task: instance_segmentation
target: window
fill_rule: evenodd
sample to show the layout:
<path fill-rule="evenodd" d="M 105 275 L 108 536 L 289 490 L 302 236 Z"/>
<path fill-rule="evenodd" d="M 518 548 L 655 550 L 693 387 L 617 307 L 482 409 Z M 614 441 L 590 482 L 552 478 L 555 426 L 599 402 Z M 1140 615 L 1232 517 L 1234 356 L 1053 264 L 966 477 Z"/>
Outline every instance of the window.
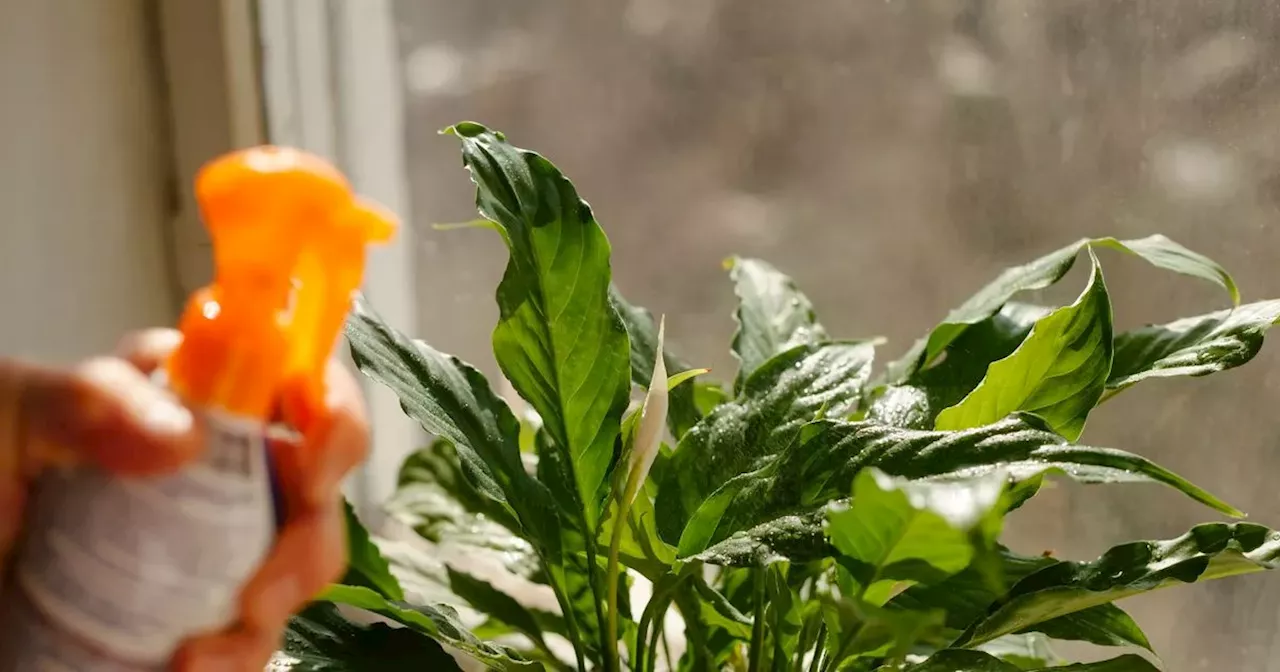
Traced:
<path fill-rule="evenodd" d="M 637 301 L 667 315 L 670 337 L 694 363 L 727 371 L 733 297 L 719 262 L 730 254 L 762 256 L 792 275 L 813 298 L 830 331 L 845 337 L 887 335 L 891 358 L 996 272 L 1082 236 L 1167 234 L 1231 267 L 1249 299 L 1280 295 L 1273 263 L 1280 176 L 1280 2 L 1180 1 L 1119 3 L 1008 0 L 730 3 L 719 0 L 519 1 L 375 0 L 322 3 L 297 0 L 263 4 L 264 72 L 272 138 L 336 154 L 361 188 L 409 214 L 409 236 L 374 264 L 370 297 L 389 320 L 494 373 L 488 338 L 496 313 L 490 292 L 501 272 L 504 252 L 495 237 L 479 231 L 437 232 L 429 224 L 473 217 L 473 195 L 452 142 L 435 131 L 461 119 L 479 120 L 555 160 L 590 201 L 614 244 L 615 278 Z M 1270 475 L 1278 467 L 1272 409 L 1280 404 L 1277 351 L 1268 348 L 1256 366 L 1200 382 L 1147 390 L 1104 407 L 1090 422 L 1088 442 L 1131 449 L 1196 478 L 1248 511 L 1275 511 Z M 1181 670 L 1262 669 L 1275 655 L 1277 581 L 1248 578 L 1144 597 L 1127 604 L 1171 666 Z M 1174 535 L 1205 516 L 1194 504 L 1154 489 L 1138 498 L 1062 484 L 1013 520 L 1009 540 L 1021 549 L 1053 548 L 1060 557 L 1088 558 L 1116 541 L 1158 528 Z M 1221 298 L 1193 281 L 1176 281 L 1155 301 L 1139 290 L 1154 271 L 1119 258 L 1107 266 L 1121 329 L 1223 306 Z M 417 444 L 384 398 L 375 417 L 379 453 L 370 465 L 368 498 L 385 493 L 400 455 Z"/>

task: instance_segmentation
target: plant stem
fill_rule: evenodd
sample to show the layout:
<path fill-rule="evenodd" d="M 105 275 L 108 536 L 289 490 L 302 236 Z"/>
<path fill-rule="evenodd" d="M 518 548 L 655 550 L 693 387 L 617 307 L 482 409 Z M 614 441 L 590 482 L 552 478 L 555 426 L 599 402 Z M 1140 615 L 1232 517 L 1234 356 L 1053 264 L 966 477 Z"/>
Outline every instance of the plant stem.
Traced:
<path fill-rule="evenodd" d="M 568 632 L 569 638 L 573 646 L 577 665 L 580 670 L 585 670 L 585 653 L 578 624 L 573 611 L 567 598 L 564 593 L 562 582 L 543 553 L 539 550 L 539 556 L 544 567 L 548 568 L 548 582 L 551 586 L 564 618 Z"/>
<path fill-rule="evenodd" d="M 804 621 L 797 642 L 797 648 L 791 667 L 792 672 L 802 672 L 803 666 L 803 658 L 809 647 L 810 643 L 809 637 L 813 634 L 816 621 L 814 618 L 809 618 Z"/>
<path fill-rule="evenodd" d="M 626 501 L 619 499 L 611 537 L 607 567 L 606 589 L 607 593 L 607 621 L 606 638 L 608 642 L 607 660 L 609 672 L 621 672 L 620 658 L 617 641 L 618 625 L 618 586 L 620 570 L 619 556 L 627 506 Z"/>
<path fill-rule="evenodd" d="M 860 623 L 855 627 L 842 638 L 840 646 L 835 655 L 829 658 L 826 662 L 823 669 L 828 670 L 836 669 L 842 661 L 848 649 L 854 642 L 860 634 L 864 626 L 864 623 Z"/>
<path fill-rule="evenodd" d="M 638 626 L 636 640 L 636 653 L 632 668 L 636 672 L 642 672 L 646 669 L 652 670 L 653 666 L 652 661 L 656 656 L 656 646 L 657 634 L 662 628 L 663 619 L 671 601 L 671 595 L 681 584 L 683 580 L 674 580 L 668 585 L 663 586 L 661 578 L 654 583 L 655 592 L 651 596 L 641 616 Z M 649 627 L 654 627 L 653 644 L 648 641 Z M 650 657 L 649 666 L 645 668 L 646 654 Z M 645 646 L 650 646 L 647 652 Z"/>
<path fill-rule="evenodd" d="M 814 655 L 808 668 L 808 672 L 817 672 L 821 667 L 821 663 L 826 651 L 825 646 L 825 640 L 827 632 L 827 627 L 824 619 L 820 624 L 815 643 Z"/>
<path fill-rule="evenodd" d="M 606 623 L 606 617 L 602 609 L 602 604 L 597 590 L 600 585 L 599 578 L 599 571 L 595 561 L 598 556 L 598 546 L 595 538 L 598 533 L 598 527 L 589 531 L 584 535 L 587 554 L 587 566 L 588 580 L 592 590 L 594 608 L 597 620 L 597 626 Z M 611 637 L 609 632 L 601 629 L 599 645 L 607 660 L 613 657 L 616 661 L 616 636 Z M 616 590 L 608 590 L 609 594 L 615 596 L 611 599 L 606 595 L 606 600 L 612 600 L 616 604 Z M 621 672 L 616 667 L 611 669 L 615 672 Z"/>
<path fill-rule="evenodd" d="M 669 640 L 665 635 L 665 622 L 660 621 L 655 629 L 655 639 L 660 638 L 663 646 L 663 652 L 667 665 L 668 670 L 676 670 L 676 661 L 673 660 Z M 656 664 L 651 664 L 649 668 L 650 672 L 656 667 Z M 656 642 L 654 647 L 655 654 L 654 659 L 656 662 L 656 653 L 657 649 Z"/>
<path fill-rule="evenodd" d="M 764 652 L 766 635 L 765 630 L 766 585 L 764 568 L 752 569 L 754 584 L 754 596 L 752 638 L 750 644 L 748 672 L 760 672 Z"/>

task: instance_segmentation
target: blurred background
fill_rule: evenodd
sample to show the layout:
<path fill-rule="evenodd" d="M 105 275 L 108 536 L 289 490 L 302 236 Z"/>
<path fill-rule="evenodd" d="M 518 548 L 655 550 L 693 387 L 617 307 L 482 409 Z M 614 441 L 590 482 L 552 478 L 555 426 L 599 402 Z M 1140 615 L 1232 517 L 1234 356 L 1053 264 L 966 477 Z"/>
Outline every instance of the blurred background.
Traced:
<path fill-rule="evenodd" d="M 452 141 L 435 131 L 462 118 L 482 121 L 557 162 L 591 204 L 613 243 L 615 279 L 633 300 L 667 316 L 670 343 L 690 361 L 731 379 L 732 288 L 719 262 L 731 253 L 763 257 L 795 277 L 833 335 L 890 337 L 882 358 L 891 359 L 1004 267 L 1031 259 L 1083 236 L 1137 237 L 1160 232 L 1209 255 L 1235 273 L 1247 300 L 1280 296 L 1276 259 L 1280 244 L 1280 2 L 1256 0 L 1002 0 L 735 2 L 724 0 L 398 1 L 394 7 L 404 74 L 409 191 L 420 236 L 414 251 L 420 334 L 495 373 L 487 340 L 496 316 L 492 295 L 507 253 L 488 231 L 436 232 L 426 226 L 473 217 L 473 193 Z M 1142 453 L 1228 498 L 1260 522 L 1278 521 L 1280 349 L 1272 342 L 1252 365 L 1211 378 L 1140 385 L 1093 414 L 1083 441 Z M 1280 580 L 1257 575 L 1127 601 L 1171 670 L 1280 670 Z M 1084 559 L 1122 540 L 1176 536 L 1214 513 L 1160 488 L 1074 487 L 1061 482 L 1013 519 L 1008 542 L 1021 551 Z M 1102 258 L 1120 329 L 1226 307 L 1226 297 L 1206 283 L 1162 273 L 1134 259 L 1107 252 Z M 1079 268 L 1043 300 L 1071 300 L 1085 284 Z"/>
<path fill-rule="evenodd" d="M 376 256 L 368 293 L 390 321 L 496 374 L 488 343 L 505 251 L 491 231 L 435 231 L 430 224 L 474 218 L 473 192 L 453 141 L 435 132 L 461 119 L 480 120 L 555 161 L 591 203 L 613 242 L 615 279 L 633 300 L 667 316 L 670 343 L 690 361 L 731 379 L 732 290 L 720 261 L 731 254 L 763 257 L 797 278 L 833 335 L 886 337 L 889 361 L 996 273 L 1083 236 L 1139 237 L 1159 231 L 1218 260 L 1235 274 L 1247 300 L 1280 297 L 1275 261 L 1280 241 L 1280 0 L 820 0 L 764 2 L 717 0 L 0 0 L 0 265 L 0 353 L 66 361 L 104 350 L 126 329 L 172 322 L 185 294 L 208 279 L 208 251 L 189 190 L 197 166 L 228 148 L 268 141 L 298 145 L 334 158 L 361 189 L 405 215 L 410 226 L 399 247 Z M 1263 523 L 1280 524 L 1276 497 L 1280 346 L 1273 343 L 1248 367 L 1205 379 L 1143 384 L 1094 412 L 1083 441 L 1140 452 L 1219 494 Z M 1280 576 L 1262 574 L 1125 601 L 1171 670 L 1279 670 Z M 1085 559 L 1122 540 L 1175 536 L 1213 513 L 1160 488 L 1082 488 L 1061 482 L 1011 519 L 1008 542 L 1018 550 Z M 1102 258 L 1120 329 L 1226 307 L 1220 291 L 1107 252 Z M 400 457 L 419 444 L 390 401 L 373 393 L 378 450 L 355 491 L 369 511 L 392 482 Z M 1069 301 L 1085 283 L 1075 271 L 1039 301 Z"/>

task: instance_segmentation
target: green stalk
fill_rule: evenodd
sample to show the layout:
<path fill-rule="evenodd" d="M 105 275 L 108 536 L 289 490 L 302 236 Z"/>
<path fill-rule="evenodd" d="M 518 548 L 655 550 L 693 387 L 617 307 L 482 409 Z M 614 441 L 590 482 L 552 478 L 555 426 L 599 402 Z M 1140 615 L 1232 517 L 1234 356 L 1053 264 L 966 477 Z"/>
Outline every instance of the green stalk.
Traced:
<path fill-rule="evenodd" d="M 810 646 L 810 637 L 814 634 L 816 621 L 812 616 L 803 622 L 801 631 L 798 637 L 794 657 L 789 666 L 791 672 L 802 672 L 804 655 L 808 650 Z M 779 667 L 775 664 L 775 668 Z"/>
<path fill-rule="evenodd" d="M 630 504 L 639 490 L 643 476 L 636 470 L 630 470 L 622 494 L 616 499 L 617 511 L 614 520 L 609 549 L 606 583 L 608 611 L 605 635 L 608 644 L 607 648 L 608 672 L 621 672 L 618 643 L 617 590 L 620 572 L 619 555 L 623 532 L 625 527 Z"/>
<path fill-rule="evenodd" d="M 808 668 L 808 672 L 817 672 L 821 667 L 822 659 L 825 654 L 825 640 L 827 632 L 827 627 L 824 619 L 820 624 L 815 642 L 814 656 L 811 660 Z"/>
<path fill-rule="evenodd" d="M 626 501 L 618 501 L 618 514 L 614 522 L 609 549 L 606 584 L 607 596 L 607 621 L 606 638 L 609 643 L 607 655 L 608 663 L 607 669 L 611 672 L 621 672 L 620 657 L 617 643 L 618 639 L 618 602 L 617 595 L 620 570 L 619 556 L 627 506 Z"/>
<path fill-rule="evenodd" d="M 752 638 L 750 644 L 748 672 L 760 672 L 765 646 L 765 619 L 766 595 L 765 568 L 752 569 L 754 584 L 754 596 Z"/>
<path fill-rule="evenodd" d="M 545 554 L 540 551 L 538 553 L 544 567 L 548 568 L 548 579 L 566 623 L 569 639 L 573 646 L 576 660 L 579 669 L 584 671 L 586 658 L 579 628 L 573 611 L 563 589 L 562 584 L 551 563 L 547 561 Z"/>
<path fill-rule="evenodd" d="M 840 646 L 835 655 L 829 658 L 822 669 L 826 670 L 833 670 L 840 664 L 845 656 L 848 649 L 853 643 L 861 632 L 864 624 L 860 623 L 843 637 Z"/>
<path fill-rule="evenodd" d="M 632 668 L 635 672 L 642 672 L 646 669 L 653 670 L 653 661 L 656 657 L 656 644 L 657 634 L 661 629 L 663 619 L 671 601 L 671 594 L 681 585 L 682 581 L 677 581 L 653 593 L 643 611 L 638 625 L 636 641 L 637 650 Z M 648 632 L 652 624 L 654 628 L 653 645 L 648 640 Z M 649 665 L 645 667 L 646 655 L 650 656 Z M 648 644 L 650 651 L 645 651 Z M 655 582 L 655 588 L 659 585 Z"/>
<path fill-rule="evenodd" d="M 676 662 L 673 658 L 671 651 L 669 640 L 665 635 L 665 622 L 660 621 L 655 629 L 655 639 L 661 638 L 661 642 L 663 646 L 663 653 L 667 662 L 667 669 L 672 670 L 676 670 Z M 656 667 L 656 664 L 651 664 L 649 668 L 650 672 Z M 655 640 L 654 649 L 655 653 L 654 659 L 656 660 L 656 653 L 657 649 Z"/>
<path fill-rule="evenodd" d="M 606 623 L 606 617 L 602 610 L 600 597 L 596 590 L 599 585 L 599 571 L 595 564 L 598 556 L 598 548 L 595 537 L 599 529 L 590 531 L 585 536 L 585 543 L 587 554 L 587 561 L 588 578 L 594 598 L 593 603 L 597 618 L 597 623 Z M 603 651 L 610 652 L 616 659 L 616 637 L 611 638 L 611 633 L 602 630 L 600 644 Z M 611 600 L 616 603 L 616 590 L 610 590 Z M 616 667 L 613 672 L 621 672 Z M 607 659 L 610 654 L 606 654 Z"/>

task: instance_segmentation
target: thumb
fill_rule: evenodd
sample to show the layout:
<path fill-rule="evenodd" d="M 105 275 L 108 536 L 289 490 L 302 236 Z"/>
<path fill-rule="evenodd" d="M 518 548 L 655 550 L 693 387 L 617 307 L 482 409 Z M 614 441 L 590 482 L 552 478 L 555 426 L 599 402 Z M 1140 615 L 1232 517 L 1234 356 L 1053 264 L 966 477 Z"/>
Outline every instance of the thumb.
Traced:
<path fill-rule="evenodd" d="M 173 394 L 154 384 L 135 367 L 119 358 L 92 359 L 69 372 L 16 363 L 0 363 L 0 424 L 0 464 L 5 468 L 4 479 L 27 479 L 52 462 L 85 461 L 122 475 L 151 475 L 176 469 L 196 455 L 200 447 L 196 417 Z"/>

